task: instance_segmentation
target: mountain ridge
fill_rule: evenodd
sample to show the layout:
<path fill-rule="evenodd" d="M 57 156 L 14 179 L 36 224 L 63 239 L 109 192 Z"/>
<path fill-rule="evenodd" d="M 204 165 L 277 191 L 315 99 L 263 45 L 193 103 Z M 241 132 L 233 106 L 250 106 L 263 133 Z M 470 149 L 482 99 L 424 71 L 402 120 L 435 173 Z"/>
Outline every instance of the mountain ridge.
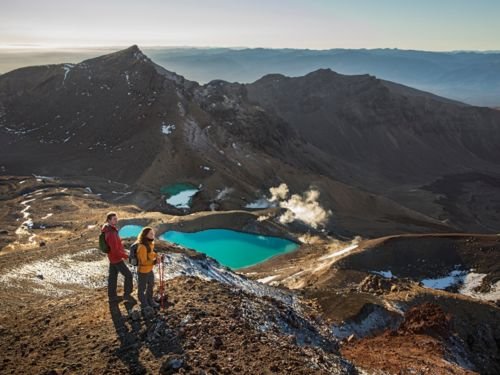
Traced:
<path fill-rule="evenodd" d="M 480 171 L 493 179 L 485 179 L 489 185 L 477 188 L 495 191 L 498 172 L 496 141 L 500 115 L 497 111 L 468 106 L 384 81 L 369 75 L 345 76 L 324 68 L 300 78 L 268 75 L 251 84 L 229 83 L 218 79 L 201 86 L 159 66 L 143 55 L 137 45 L 124 50 L 74 65 L 63 64 L 49 67 L 26 68 L 0 76 L 0 116 L 4 169 L 15 173 L 87 177 L 113 180 L 131 185 L 134 192 L 126 198 L 145 207 L 172 210 L 160 201 L 159 188 L 168 182 L 183 181 L 205 186 L 193 201 L 193 211 L 205 210 L 214 202 L 222 209 L 239 209 L 247 203 L 262 196 L 271 186 L 286 182 L 294 192 L 305 191 L 312 186 L 319 189 L 324 205 L 333 209 L 333 218 L 328 227 L 341 233 L 390 234 L 394 231 L 422 231 L 439 226 L 444 231 L 464 230 L 473 222 L 471 229 L 480 231 L 495 225 L 492 215 L 496 203 L 466 209 L 459 207 L 464 199 L 460 195 L 442 204 L 437 198 L 448 193 L 448 185 L 436 182 L 441 178 L 455 179 L 454 174 Z M 226 186 L 236 191 L 222 200 L 215 198 Z M 484 224 L 477 222 L 478 210 L 484 210 Z M 478 143 L 477 128 L 488 134 Z M 40 156 L 34 159 L 26 152 L 28 148 Z M 71 153 L 71 158 L 60 158 L 61 152 Z M 461 178 L 461 184 L 475 183 L 466 179 Z M 363 225 L 360 216 L 367 216 L 367 222 Z M 474 120 L 480 126 L 470 126 Z M 414 188 L 418 193 L 407 193 Z M 406 151 L 406 142 L 412 142 Z"/>

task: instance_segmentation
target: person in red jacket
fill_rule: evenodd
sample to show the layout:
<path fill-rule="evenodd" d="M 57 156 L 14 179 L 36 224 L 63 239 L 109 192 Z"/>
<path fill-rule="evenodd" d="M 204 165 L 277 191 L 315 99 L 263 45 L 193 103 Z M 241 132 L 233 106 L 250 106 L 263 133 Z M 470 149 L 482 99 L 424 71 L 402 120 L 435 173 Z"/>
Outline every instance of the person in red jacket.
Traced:
<path fill-rule="evenodd" d="M 105 240 L 110 249 L 107 255 L 110 263 L 109 267 L 108 284 L 108 294 L 110 301 L 119 301 L 121 298 L 117 296 L 117 278 L 119 272 L 124 276 L 124 294 L 123 298 L 128 300 L 132 299 L 131 295 L 133 287 L 133 277 L 131 272 L 123 259 L 128 259 L 128 255 L 125 251 L 116 226 L 118 218 L 115 212 L 108 212 L 106 219 L 106 223 L 102 226 L 101 231 L 105 233 Z"/>

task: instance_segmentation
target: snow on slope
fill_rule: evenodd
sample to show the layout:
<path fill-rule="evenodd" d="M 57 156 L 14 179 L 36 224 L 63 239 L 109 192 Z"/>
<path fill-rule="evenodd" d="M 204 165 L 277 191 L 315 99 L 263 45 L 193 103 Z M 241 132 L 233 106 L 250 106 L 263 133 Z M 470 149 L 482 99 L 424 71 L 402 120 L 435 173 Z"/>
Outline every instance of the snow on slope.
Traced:
<path fill-rule="evenodd" d="M 36 293 L 51 296 L 67 295 L 77 288 L 86 288 L 90 289 L 101 288 L 107 286 L 108 262 L 107 257 L 95 247 L 70 254 L 60 255 L 47 260 L 40 260 L 15 267 L 5 274 L 0 276 L 0 285 L 11 288 L 31 286 Z M 235 288 L 260 297 L 270 297 L 280 301 L 289 306 L 298 306 L 295 295 L 246 278 L 233 272 L 228 268 L 221 265 L 211 258 L 194 259 L 186 255 L 178 253 L 168 253 L 164 257 L 166 280 L 181 276 L 197 277 L 204 280 L 213 280 L 230 285 Z"/>

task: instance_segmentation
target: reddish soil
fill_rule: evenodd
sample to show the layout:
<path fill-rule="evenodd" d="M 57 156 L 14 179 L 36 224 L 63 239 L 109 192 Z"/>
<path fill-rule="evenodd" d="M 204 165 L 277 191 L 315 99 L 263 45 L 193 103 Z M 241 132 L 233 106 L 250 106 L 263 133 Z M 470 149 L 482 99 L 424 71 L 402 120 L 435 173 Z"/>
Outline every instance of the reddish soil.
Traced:
<path fill-rule="evenodd" d="M 405 315 L 405 319 L 399 328 L 397 332 L 400 335 L 406 335 L 419 334 L 432 336 L 446 338 L 451 334 L 451 315 L 446 313 L 437 305 L 429 303 L 424 303 L 424 304 L 411 308 Z"/>
<path fill-rule="evenodd" d="M 350 341 L 344 345 L 341 351 L 344 356 L 362 368 L 374 370 L 380 370 L 390 374 L 477 374 L 445 359 L 448 355 L 446 346 L 444 342 L 452 333 L 450 326 L 451 317 L 435 304 L 425 303 L 409 310 L 405 315 L 405 319 L 396 331 L 387 331 L 379 336 Z"/>

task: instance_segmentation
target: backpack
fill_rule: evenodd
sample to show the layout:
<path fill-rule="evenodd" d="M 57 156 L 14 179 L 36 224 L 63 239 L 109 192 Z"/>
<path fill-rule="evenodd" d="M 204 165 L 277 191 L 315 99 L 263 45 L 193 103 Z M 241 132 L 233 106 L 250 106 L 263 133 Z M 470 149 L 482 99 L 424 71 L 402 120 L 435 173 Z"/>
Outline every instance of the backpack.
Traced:
<path fill-rule="evenodd" d="M 110 249 L 109 245 L 106 243 L 105 236 L 105 232 L 101 232 L 99 236 L 99 249 L 104 253 L 109 253 Z"/>
<path fill-rule="evenodd" d="M 138 242 L 134 242 L 131 246 L 130 248 L 129 255 L 129 263 L 133 266 L 137 266 L 138 264 L 137 251 L 139 243 Z"/>

